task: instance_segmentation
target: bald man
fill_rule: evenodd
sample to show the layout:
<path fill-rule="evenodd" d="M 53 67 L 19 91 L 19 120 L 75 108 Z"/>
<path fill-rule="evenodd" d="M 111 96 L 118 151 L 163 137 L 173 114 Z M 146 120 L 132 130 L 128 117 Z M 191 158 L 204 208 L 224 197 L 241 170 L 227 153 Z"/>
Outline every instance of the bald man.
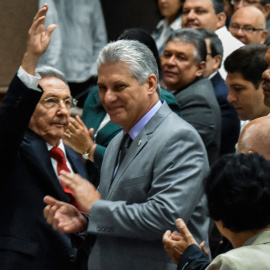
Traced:
<path fill-rule="evenodd" d="M 270 135 L 269 137 L 270 131 L 270 118 L 269 116 L 265 116 L 256 119 L 247 124 L 243 129 L 238 140 L 237 151 L 245 154 L 256 153 L 257 153 L 263 156 L 267 159 L 270 160 Z"/>
<path fill-rule="evenodd" d="M 263 12 L 254 6 L 246 6 L 236 10 L 231 19 L 229 30 L 233 36 L 245 44 L 250 44 L 255 43 L 264 44 L 266 40 L 268 35 L 268 31 L 266 29 L 266 21 Z"/>

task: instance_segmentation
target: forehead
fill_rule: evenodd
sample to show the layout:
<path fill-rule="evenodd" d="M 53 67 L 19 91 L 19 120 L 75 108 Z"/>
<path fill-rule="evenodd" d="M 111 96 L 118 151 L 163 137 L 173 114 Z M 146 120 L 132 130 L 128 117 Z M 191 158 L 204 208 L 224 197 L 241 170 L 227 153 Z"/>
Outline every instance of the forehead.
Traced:
<path fill-rule="evenodd" d="M 193 54 L 196 49 L 196 48 L 193 44 L 182 41 L 173 40 L 168 42 L 165 48 L 165 51 L 170 51 L 176 53 Z"/>
<path fill-rule="evenodd" d="M 214 9 L 213 4 L 211 0 L 186 0 L 183 5 L 183 8 L 201 8 L 210 9 Z"/>
<path fill-rule="evenodd" d="M 249 81 L 244 79 L 241 73 L 240 72 L 237 72 L 233 73 L 229 73 L 227 74 L 226 83 L 230 85 L 235 84 L 240 84 L 244 85 L 245 84 L 249 84 L 253 86 L 253 84 Z M 255 87 L 254 88 L 255 90 Z"/>
<path fill-rule="evenodd" d="M 255 7 L 251 6 L 247 7 L 245 7 L 238 9 L 234 15 L 232 16 L 231 23 L 237 22 L 239 23 L 246 24 L 259 23 L 263 23 L 264 21 L 264 16 L 260 10 Z"/>
<path fill-rule="evenodd" d="M 63 96 L 71 96 L 70 91 L 68 87 L 61 79 L 54 77 L 50 77 L 46 78 L 42 78 L 39 83 L 43 90 L 44 91 L 43 96 L 53 95 L 62 97 Z"/>
<path fill-rule="evenodd" d="M 128 64 L 124 62 L 119 62 L 111 63 L 113 62 L 109 62 L 102 64 L 98 69 L 98 83 L 102 83 L 106 81 L 120 78 L 123 80 L 132 78 L 130 68 Z"/>

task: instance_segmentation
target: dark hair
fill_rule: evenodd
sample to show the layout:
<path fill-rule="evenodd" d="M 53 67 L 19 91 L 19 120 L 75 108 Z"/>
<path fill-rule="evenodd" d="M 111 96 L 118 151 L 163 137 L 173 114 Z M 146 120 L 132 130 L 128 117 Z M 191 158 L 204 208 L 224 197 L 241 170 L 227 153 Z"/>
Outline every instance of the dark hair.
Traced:
<path fill-rule="evenodd" d="M 198 64 L 202 61 L 206 61 L 207 50 L 206 47 L 205 41 L 202 35 L 198 30 L 190 28 L 185 28 L 174 31 L 173 33 L 172 33 L 168 41 L 178 41 L 191 44 L 195 45 L 196 51 L 194 56 L 196 64 Z"/>
<path fill-rule="evenodd" d="M 270 224 L 270 162 L 258 154 L 228 154 L 219 159 L 213 166 L 206 180 L 206 192 L 210 217 L 217 221 L 221 220 L 228 229 L 237 232 L 248 230 L 255 230 L 264 228 Z"/>
<path fill-rule="evenodd" d="M 224 1 L 222 0 L 212 0 L 213 6 L 216 14 L 218 14 L 222 12 L 224 12 Z"/>
<path fill-rule="evenodd" d="M 153 37 L 143 30 L 138 28 L 129 28 L 131 29 L 126 29 L 118 38 L 118 40 L 124 40 L 122 39 L 129 40 L 136 40 L 146 45 L 152 52 L 156 60 L 158 68 L 159 74 L 160 76 L 161 74 L 161 65 L 158 50 L 155 42 L 156 41 L 152 38 Z"/>
<path fill-rule="evenodd" d="M 225 70 L 229 73 L 240 73 L 245 80 L 249 81 L 253 84 L 256 89 L 258 89 L 262 81 L 262 73 L 267 69 L 267 65 L 264 59 L 267 50 L 267 46 L 263 44 L 250 44 L 242 47 L 236 50 L 229 55 L 226 59 L 224 63 Z"/>
<path fill-rule="evenodd" d="M 270 0 L 260 0 L 260 4 L 263 5 L 269 4 L 270 2 Z"/>
<path fill-rule="evenodd" d="M 183 4 L 185 1 L 186 0 L 179 0 L 180 4 L 181 3 L 179 8 L 177 12 L 178 16 L 180 16 L 182 14 Z M 155 0 L 156 5 L 158 13 L 162 19 L 164 16 L 162 16 L 162 14 L 160 12 L 158 4 L 158 0 Z"/>
<path fill-rule="evenodd" d="M 215 32 L 210 30 L 204 29 L 196 29 L 203 35 L 204 39 L 208 39 L 210 40 L 211 56 L 214 57 L 218 55 L 222 56 L 223 58 L 223 46 L 221 41 Z"/>

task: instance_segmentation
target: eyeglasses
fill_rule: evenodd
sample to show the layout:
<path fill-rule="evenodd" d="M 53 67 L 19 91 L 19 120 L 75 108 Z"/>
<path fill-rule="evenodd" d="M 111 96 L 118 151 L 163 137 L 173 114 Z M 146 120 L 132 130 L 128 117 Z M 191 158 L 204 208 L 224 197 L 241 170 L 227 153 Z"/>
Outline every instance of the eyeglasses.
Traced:
<path fill-rule="evenodd" d="M 256 28 L 250 25 L 245 25 L 241 27 L 240 25 L 236 24 L 231 24 L 229 27 L 229 28 L 232 32 L 236 32 L 235 33 L 239 31 L 239 29 L 241 29 L 243 33 L 251 33 L 255 31 L 261 31 L 265 29 L 261 28 Z"/>
<path fill-rule="evenodd" d="M 75 99 L 71 97 L 68 98 L 64 100 L 58 97 L 50 97 L 42 100 L 41 103 L 47 108 L 58 108 L 60 107 L 60 103 L 63 103 L 67 109 L 71 109 L 75 107 L 78 101 Z"/>

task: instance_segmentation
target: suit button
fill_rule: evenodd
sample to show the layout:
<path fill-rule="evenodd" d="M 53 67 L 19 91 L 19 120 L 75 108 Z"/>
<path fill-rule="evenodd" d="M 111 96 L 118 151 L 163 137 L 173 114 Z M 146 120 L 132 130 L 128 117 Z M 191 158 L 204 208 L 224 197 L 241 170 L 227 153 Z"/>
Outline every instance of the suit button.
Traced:
<path fill-rule="evenodd" d="M 73 262 L 75 261 L 75 256 L 74 255 L 70 255 L 70 261 Z"/>

